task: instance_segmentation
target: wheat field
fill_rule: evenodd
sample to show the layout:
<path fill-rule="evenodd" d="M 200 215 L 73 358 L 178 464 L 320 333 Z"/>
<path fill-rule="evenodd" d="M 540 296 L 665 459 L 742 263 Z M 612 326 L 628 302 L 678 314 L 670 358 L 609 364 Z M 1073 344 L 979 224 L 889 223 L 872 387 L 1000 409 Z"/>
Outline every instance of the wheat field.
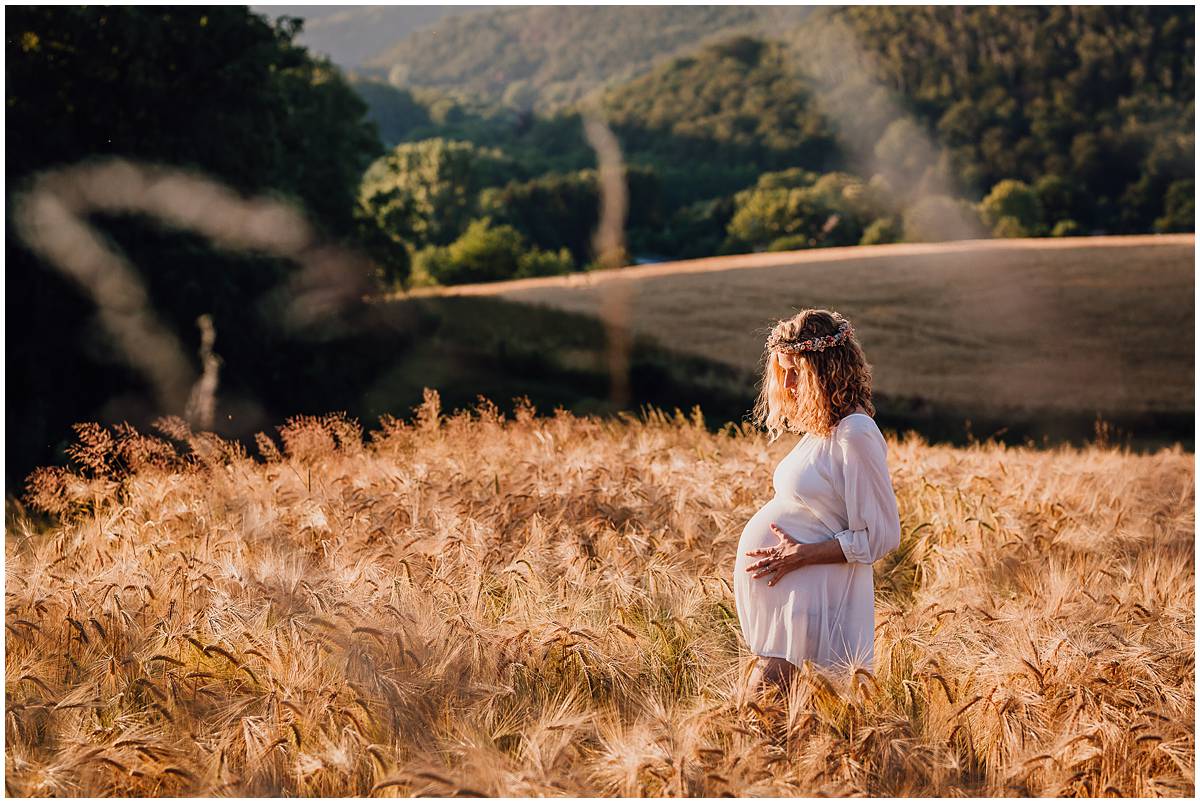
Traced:
<path fill-rule="evenodd" d="M 1106 444 L 1038 449 L 982 442 L 956 449 L 886 432 L 903 527 L 902 546 L 876 565 L 877 639 L 874 673 L 829 677 L 807 663 L 789 693 L 740 698 L 746 659 L 729 582 L 742 524 L 769 498 L 771 470 L 791 445 L 737 426 L 710 433 L 699 416 L 652 411 L 610 419 L 539 413 L 524 403 L 510 419 L 484 398 L 474 409 L 444 413 L 430 391 L 412 422 L 385 417 L 369 433 L 344 416 L 298 417 L 258 439 L 258 454 L 164 418 L 153 433 L 79 425 L 72 470 L 40 469 L 30 477 L 24 504 L 10 504 L 6 534 L 6 789 L 11 795 L 602 796 L 1192 796 L 1194 789 L 1194 456 L 1177 447 L 1139 455 Z"/>

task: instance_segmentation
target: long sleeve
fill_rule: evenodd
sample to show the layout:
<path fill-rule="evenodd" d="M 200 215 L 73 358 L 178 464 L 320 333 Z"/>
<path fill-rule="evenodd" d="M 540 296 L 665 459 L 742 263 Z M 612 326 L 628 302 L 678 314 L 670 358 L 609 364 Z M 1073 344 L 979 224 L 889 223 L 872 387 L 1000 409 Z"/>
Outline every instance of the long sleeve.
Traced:
<path fill-rule="evenodd" d="M 887 464 L 887 445 L 873 421 L 858 417 L 843 422 L 835 436 L 843 457 L 844 497 L 846 503 L 848 528 L 835 534 L 849 563 L 873 563 L 900 545 L 901 528 L 896 499 Z"/>

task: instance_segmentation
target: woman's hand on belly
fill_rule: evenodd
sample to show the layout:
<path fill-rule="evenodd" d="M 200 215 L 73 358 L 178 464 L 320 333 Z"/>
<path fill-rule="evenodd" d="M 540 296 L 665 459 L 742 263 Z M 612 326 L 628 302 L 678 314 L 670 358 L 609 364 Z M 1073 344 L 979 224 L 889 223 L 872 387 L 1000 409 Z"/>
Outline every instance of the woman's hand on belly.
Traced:
<path fill-rule="evenodd" d="M 805 565 L 805 548 L 810 545 L 803 544 L 790 537 L 773 521 L 769 526 L 779 542 L 776 546 L 748 551 L 746 555 L 752 557 L 762 557 L 762 559 L 747 567 L 746 571 L 750 573 L 753 579 L 768 578 L 767 586 L 774 586 L 780 579 L 791 571 Z"/>
<path fill-rule="evenodd" d="M 769 577 L 768 586 L 773 586 L 790 571 L 805 566 L 823 564 L 837 564 L 848 565 L 846 557 L 840 543 L 834 537 L 819 543 L 809 543 L 799 542 L 785 533 L 776 523 L 772 522 L 769 527 L 779 542 L 775 547 L 752 550 L 744 554 L 752 557 L 766 556 L 746 569 L 754 579 Z"/>

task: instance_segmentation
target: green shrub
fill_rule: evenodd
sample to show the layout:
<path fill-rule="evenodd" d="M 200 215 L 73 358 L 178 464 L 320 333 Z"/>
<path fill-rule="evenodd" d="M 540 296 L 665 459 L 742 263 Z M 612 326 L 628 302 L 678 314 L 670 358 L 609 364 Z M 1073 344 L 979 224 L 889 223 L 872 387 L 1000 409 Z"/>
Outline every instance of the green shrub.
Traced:
<path fill-rule="evenodd" d="M 1081 236 L 1085 234 L 1085 230 L 1077 221 L 1068 219 L 1058 221 L 1054 226 L 1051 232 L 1051 236 L 1058 237 Z"/>
<path fill-rule="evenodd" d="M 407 286 L 411 288 L 416 287 L 422 287 L 435 286 L 439 284 L 434 275 L 441 273 L 440 267 L 434 264 L 437 260 L 444 259 L 442 252 L 446 251 L 446 247 L 428 246 L 414 253 L 411 263 L 411 268 L 407 281 Z"/>
<path fill-rule="evenodd" d="M 902 234 L 900 225 L 895 218 L 889 217 L 875 220 L 866 229 L 860 242 L 861 245 L 870 245 L 892 243 L 900 241 Z"/>
<path fill-rule="evenodd" d="M 448 246 L 428 248 L 418 252 L 414 271 L 419 267 L 439 284 L 455 284 L 492 281 L 510 278 L 517 272 L 520 256 L 524 250 L 523 238 L 515 228 L 505 225 L 493 226 L 490 217 L 471 221 L 462 236 Z"/>
<path fill-rule="evenodd" d="M 874 208 L 876 195 L 858 177 L 838 172 L 825 174 L 806 187 L 772 186 L 788 180 L 810 181 L 814 175 L 803 171 L 785 171 L 771 175 L 767 182 L 760 179 L 759 186 L 736 193 L 734 197 L 735 211 L 726 228 L 729 242 L 747 248 L 776 250 L 775 241 L 788 237 L 789 248 L 802 238 L 808 247 L 857 245 L 861 239 L 864 223 L 876 216 Z"/>
<path fill-rule="evenodd" d="M 410 286 L 438 284 L 445 285 L 492 281 L 567 273 L 575 268 L 569 249 L 564 247 L 555 252 L 528 247 L 520 232 L 509 224 L 495 225 L 490 217 L 470 221 L 463 235 L 449 246 L 428 246 L 414 255 Z"/>
<path fill-rule="evenodd" d="M 1033 186 L 1033 190 L 1040 202 L 1043 222 L 1078 220 L 1081 212 L 1083 193 L 1077 183 L 1055 174 L 1047 174 L 1038 179 Z"/>
<path fill-rule="evenodd" d="M 574 271 L 575 263 L 568 248 L 564 247 L 555 252 L 535 248 L 520 255 L 518 259 L 518 267 L 514 278 L 522 278 L 566 274 Z"/>
<path fill-rule="evenodd" d="M 1042 224 L 1043 211 L 1041 201 L 1037 193 L 1021 180 L 1006 179 L 996 184 L 991 191 L 979 204 L 980 215 L 985 223 L 992 228 L 993 234 L 998 237 L 1031 236 L 1037 233 Z M 999 226 L 1004 222 L 1004 234 L 1000 233 Z M 1011 233 L 1020 230 L 1021 234 Z"/>
<path fill-rule="evenodd" d="M 1165 199 L 1165 214 L 1154 221 L 1154 229 L 1158 232 L 1188 232 L 1194 230 L 1195 212 L 1195 188 L 1194 179 L 1174 181 L 1168 188 Z"/>
<path fill-rule="evenodd" d="M 1026 228 L 1022 222 L 1015 217 L 1011 216 L 1006 216 L 999 219 L 993 227 L 993 235 L 998 238 L 1019 238 L 1032 236 L 1032 233 Z"/>
<path fill-rule="evenodd" d="M 768 251 L 786 251 L 810 248 L 815 244 L 808 235 L 798 234 L 794 234 L 777 238 L 770 243 L 767 248 Z"/>

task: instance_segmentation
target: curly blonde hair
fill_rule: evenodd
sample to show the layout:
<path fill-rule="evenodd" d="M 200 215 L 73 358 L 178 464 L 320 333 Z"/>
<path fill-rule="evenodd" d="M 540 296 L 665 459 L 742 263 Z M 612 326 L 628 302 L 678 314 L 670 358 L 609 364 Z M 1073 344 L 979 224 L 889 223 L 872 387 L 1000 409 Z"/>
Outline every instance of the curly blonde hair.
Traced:
<path fill-rule="evenodd" d="M 819 436 L 827 436 L 842 418 L 861 407 L 871 415 L 876 413 L 871 397 L 871 367 L 855 334 L 851 332 L 840 344 L 820 350 L 790 353 L 798 367 L 797 393 L 794 397 L 786 391 L 784 369 L 776 358 L 777 351 L 768 347 L 764 349 L 760 391 L 754 405 L 751 419 L 756 425 L 765 427 L 772 443 L 786 431 L 810 432 Z M 789 319 L 779 321 L 768 338 L 768 342 L 780 338 L 790 340 L 816 338 L 835 335 L 847 319 L 838 313 L 823 309 L 805 309 Z"/>

